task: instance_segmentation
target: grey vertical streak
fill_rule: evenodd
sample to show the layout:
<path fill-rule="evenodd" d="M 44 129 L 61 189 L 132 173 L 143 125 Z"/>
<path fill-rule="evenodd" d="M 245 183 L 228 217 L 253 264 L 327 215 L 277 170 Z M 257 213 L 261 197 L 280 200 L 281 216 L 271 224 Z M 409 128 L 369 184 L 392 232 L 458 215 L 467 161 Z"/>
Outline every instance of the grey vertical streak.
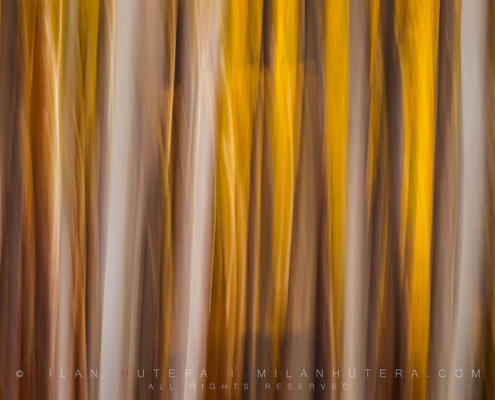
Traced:
<path fill-rule="evenodd" d="M 344 330 L 343 356 L 341 373 L 348 377 L 342 381 L 349 384 L 349 389 L 342 392 L 341 397 L 345 399 L 363 398 L 365 386 L 363 374 L 357 374 L 352 380 L 348 378 L 350 369 L 356 369 L 360 371 L 365 368 L 366 340 L 367 335 L 365 334 L 367 309 L 366 266 L 365 254 L 366 244 L 365 240 L 366 224 L 365 202 L 367 137 L 369 126 L 369 36 L 368 10 L 367 3 L 363 0 L 350 0 L 349 41 L 349 120 L 347 166 L 348 171 L 347 180 L 347 194 L 346 257 L 346 268 Z"/>
<path fill-rule="evenodd" d="M 459 260 L 456 273 L 456 300 L 454 338 L 452 368 L 461 368 L 469 371 L 477 365 L 477 337 L 480 328 L 479 321 L 480 292 L 484 225 L 486 220 L 484 211 L 486 206 L 486 165 L 485 148 L 487 144 L 488 122 L 489 86 L 485 83 L 489 82 L 490 40 L 491 26 L 488 18 L 492 14 L 489 0 L 462 1 L 461 16 L 460 49 L 461 123 L 461 135 L 460 202 L 459 213 L 460 217 Z M 474 380 L 470 379 L 457 379 L 451 373 L 450 378 L 451 388 L 450 399 L 462 399 L 471 398 Z"/>
<path fill-rule="evenodd" d="M 131 387 L 136 375 L 128 364 L 129 348 L 129 307 L 127 295 L 130 291 L 128 275 L 131 271 L 127 262 L 127 231 L 126 218 L 129 207 L 131 188 L 131 164 L 130 160 L 133 114 L 133 77 L 134 73 L 133 36 L 135 27 L 133 17 L 138 4 L 131 0 L 120 0 L 115 3 L 115 47 L 111 49 L 114 56 L 113 70 L 115 79 L 112 133 L 109 142 L 110 154 L 108 206 L 108 226 L 105 265 L 101 356 L 100 363 L 101 375 L 107 378 L 100 384 L 99 395 L 101 399 L 117 398 L 126 399 L 128 381 Z M 122 378 L 119 370 L 129 368 L 129 378 Z"/>

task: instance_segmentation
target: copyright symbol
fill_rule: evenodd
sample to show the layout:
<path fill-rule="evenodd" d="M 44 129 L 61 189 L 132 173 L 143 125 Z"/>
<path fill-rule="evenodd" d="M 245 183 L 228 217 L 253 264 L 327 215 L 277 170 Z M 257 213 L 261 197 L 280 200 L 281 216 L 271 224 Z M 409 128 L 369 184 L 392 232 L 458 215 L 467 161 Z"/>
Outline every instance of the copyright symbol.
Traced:
<path fill-rule="evenodd" d="M 23 371 L 21 370 L 17 370 L 16 373 L 16 377 L 20 378 L 23 377 Z"/>

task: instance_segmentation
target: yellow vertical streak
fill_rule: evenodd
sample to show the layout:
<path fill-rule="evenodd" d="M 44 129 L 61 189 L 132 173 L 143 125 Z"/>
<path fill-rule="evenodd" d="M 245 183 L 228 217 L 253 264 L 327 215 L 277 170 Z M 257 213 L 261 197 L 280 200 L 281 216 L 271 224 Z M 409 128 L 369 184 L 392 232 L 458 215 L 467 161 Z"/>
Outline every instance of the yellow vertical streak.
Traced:
<path fill-rule="evenodd" d="M 334 353 L 337 361 L 340 361 L 343 324 L 345 266 L 346 227 L 346 182 L 347 160 L 348 116 L 348 43 L 349 19 L 349 0 L 326 0 L 326 64 L 325 68 L 326 90 L 326 185 L 328 240 L 328 257 L 331 270 L 330 274 L 331 306 L 334 343 Z"/>
<path fill-rule="evenodd" d="M 223 73 L 220 83 L 221 87 L 216 179 L 215 246 L 211 323 L 213 328 L 210 332 L 210 343 L 214 346 L 208 362 L 220 375 L 220 379 L 233 379 L 229 371 L 234 370 L 236 374 L 235 381 L 239 381 L 242 377 L 246 306 L 246 287 L 248 212 L 249 203 L 251 148 L 255 106 L 257 97 L 262 14 L 262 1 L 234 0 L 227 6 L 226 31 L 223 37 Z"/>
<path fill-rule="evenodd" d="M 380 11 L 380 0 L 371 0 L 370 15 L 370 115 L 367 167 L 367 180 L 368 190 L 371 190 L 374 185 L 376 165 L 376 159 L 378 155 L 379 142 L 381 137 L 383 108 L 384 96 L 384 83 L 381 38 L 379 29 Z M 370 221 L 371 215 L 370 203 L 371 199 L 368 199 L 368 207 L 367 220 Z"/>
<path fill-rule="evenodd" d="M 269 126 L 273 155 L 273 194 L 274 198 L 273 207 L 273 244 L 272 252 L 273 300 L 274 308 L 272 321 L 264 326 L 272 326 L 272 359 L 275 364 L 278 360 L 281 334 L 284 330 L 287 305 L 289 271 L 295 182 L 298 150 L 299 132 L 297 113 L 298 99 L 298 67 L 297 63 L 298 51 L 299 21 L 299 1 L 291 0 L 274 0 L 273 7 L 274 41 L 273 90 L 273 104 L 269 111 Z"/>
<path fill-rule="evenodd" d="M 237 381 L 242 378 L 244 338 L 245 331 L 247 267 L 247 243 L 250 176 L 250 169 L 254 113 L 257 98 L 262 12 L 262 1 L 253 1 L 233 2 L 229 29 L 236 32 L 230 36 L 229 48 L 226 54 L 226 77 L 230 100 L 231 126 L 233 134 L 236 178 L 235 185 L 235 214 L 236 218 L 235 229 L 236 253 L 234 270 L 237 270 L 237 279 L 231 281 L 237 292 L 237 306 L 231 308 L 229 318 L 234 324 L 233 341 L 234 351 L 231 369 L 237 371 Z M 245 17 L 249 14 L 250 18 Z"/>
<path fill-rule="evenodd" d="M 404 163 L 401 212 L 401 240 L 403 244 L 403 255 L 406 248 L 405 261 L 406 273 L 410 307 L 410 327 L 409 366 L 417 370 L 420 377 L 412 381 L 412 395 L 414 399 L 424 399 L 426 395 L 426 387 L 430 308 L 430 259 L 433 192 L 434 137 L 436 73 L 439 7 L 439 0 L 396 0 L 396 27 L 402 76 L 404 99 Z"/>

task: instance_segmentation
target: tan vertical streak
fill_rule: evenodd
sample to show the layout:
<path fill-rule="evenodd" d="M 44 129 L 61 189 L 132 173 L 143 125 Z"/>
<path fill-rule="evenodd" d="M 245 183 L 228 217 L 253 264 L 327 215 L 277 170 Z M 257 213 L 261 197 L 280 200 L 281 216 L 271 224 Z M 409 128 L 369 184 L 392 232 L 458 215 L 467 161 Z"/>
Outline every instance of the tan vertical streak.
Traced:
<path fill-rule="evenodd" d="M 197 64 L 194 71 L 197 78 L 196 106 L 190 126 L 192 138 L 191 147 L 191 203 L 192 211 L 190 247 L 190 281 L 186 361 L 186 365 L 197 370 L 207 365 L 209 314 L 211 312 L 213 243 L 214 239 L 214 209 L 215 167 L 218 154 L 216 152 L 219 111 L 219 84 L 222 31 L 224 22 L 223 15 L 226 5 L 224 1 L 200 1 L 195 3 L 198 32 Z M 183 398 L 187 399 L 192 396 L 185 391 Z M 204 398 L 203 394 L 197 393 L 196 398 Z"/>
<path fill-rule="evenodd" d="M 174 98 L 174 126 L 173 137 L 174 155 L 177 161 L 174 173 L 174 191 L 173 202 L 175 206 L 172 227 L 174 263 L 173 278 L 173 305 L 171 345 L 170 363 L 180 370 L 186 367 L 198 371 L 206 365 L 211 265 L 213 198 L 215 147 L 215 132 L 217 100 L 216 87 L 223 2 L 187 0 L 179 4 L 178 14 L 177 47 L 184 51 L 177 52 L 176 87 Z M 185 390 L 185 377 L 181 376 L 176 382 L 176 391 L 172 394 L 173 398 L 182 398 L 188 394 Z M 204 396 L 199 392 L 194 396 Z"/>
<path fill-rule="evenodd" d="M 26 203 L 26 219 L 28 236 L 27 240 L 28 250 L 33 252 L 34 258 L 30 259 L 26 251 L 26 273 L 34 277 L 34 282 L 29 282 L 26 290 L 34 291 L 34 298 L 27 299 L 26 309 L 32 308 L 32 317 L 28 314 L 33 324 L 33 331 L 27 330 L 27 334 L 33 333 L 34 349 L 30 359 L 25 360 L 29 366 L 36 365 L 45 372 L 53 364 L 54 358 L 55 333 L 53 319 L 56 312 L 55 296 L 58 265 L 58 229 L 59 207 L 58 149 L 59 145 L 57 111 L 57 77 L 58 30 L 53 28 L 58 25 L 58 19 L 53 19 L 59 12 L 57 2 L 43 1 L 34 2 L 25 1 L 21 3 L 22 49 L 25 65 L 23 76 L 27 83 L 22 94 L 24 101 L 19 110 L 23 115 L 23 129 L 25 133 L 24 161 L 26 166 L 26 191 L 32 191 L 32 200 Z M 46 376 L 33 382 L 33 386 L 29 389 L 31 398 L 41 398 L 53 396 L 51 382 Z"/>
<path fill-rule="evenodd" d="M 304 85 L 302 103 L 302 115 L 301 136 L 298 159 L 298 170 L 295 184 L 294 209 L 289 284 L 289 291 L 286 322 L 280 377 L 277 381 L 284 387 L 290 382 L 298 382 L 290 379 L 285 379 L 283 371 L 291 371 L 291 375 L 295 378 L 304 370 L 311 382 L 315 375 L 314 364 L 315 354 L 314 341 L 316 336 L 315 325 L 315 314 L 316 296 L 315 292 L 318 260 L 318 236 L 320 228 L 322 189 L 321 179 L 322 155 L 320 151 L 323 140 L 323 120 L 324 96 L 314 61 L 306 58 Z M 293 398 L 308 399 L 314 394 L 306 387 L 302 393 L 291 392 L 277 398 Z M 301 380 L 306 386 L 307 382 Z"/>
<path fill-rule="evenodd" d="M 159 365 L 165 372 L 168 368 L 171 351 L 171 329 L 170 324 L 172 312 L 172 303 L 173 293 L 172 288 L 173 272 L 172 223 L 173 175 L 173 162 L 171 149 L 172 145 L 172 131 L 175 75 L 177 31 L 177 0 L 166 1 L 165 10 L 165 40 L 164 44 L 165 55 L 169 57 L 164 80 L 163 126 L 159 148 L 160 152 L 160 161 L 163 168 L 163 196 L 162 245 L 160 280 L 159 279 L 160 308 L 159 345 Z"/>
<path fill-rule="evenodd" d="M 484 318 L 482 331 L 478 334 L 481 342 L 479 351 L 480 359 L 480 365 L 482 372 L 482 390 L 481 394 L 487 398 L 495 398 L 495 383 L 492 377 L 495 372 L 495 287 L 494 283 L 495 271 L 494 265 L 495 259 L 495 111 L 495 25 L 493 16 L 495 12 L 495 7 L 492 11 L 491 42 L 490 77 L 490 98 L 489 143 L 487 155 L 489 161 L 487 170 L 488 174 L 488 202 L 487 213 L 489 217 L 489 226 L 487 230 L 487 236 L 488 244 L 486 249 L 485 272 L 485 281 L 483 287 L 489 297 L 482 311 Z"/>

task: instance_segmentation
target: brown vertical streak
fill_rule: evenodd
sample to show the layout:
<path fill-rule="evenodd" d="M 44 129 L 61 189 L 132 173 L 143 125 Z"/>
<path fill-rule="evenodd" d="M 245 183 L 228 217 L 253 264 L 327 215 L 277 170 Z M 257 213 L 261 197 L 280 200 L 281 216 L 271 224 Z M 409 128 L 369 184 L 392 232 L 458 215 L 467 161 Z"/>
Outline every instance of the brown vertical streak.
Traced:
<path fill-rule="evenodd" d="M 384 338 L 387 344 L 387 353 L 383 354 L 388 365 L 393 365 L 399 368 L 405 366 L 406 356 L 404 343 L 407 343 L 407 330 L 404 325 L 406 311 L 403 307 L 402 300 L 402 281 L 399 237 L 400 227 L 400 215 L 402 176 L 404 123 L 403 118 L 403 104 L 401 82 L 401 76 L 395 32 L 394 20 L 395 0 L 384 0 L 381 4 L 380 13 L 382 17 L 383 58 L 384 62 L 386 107 L 386 114 L 388 130 L 388 145 L 385 168 L 390 171 L 389 180 L 388 209 L 384 212 L 388 213 L 388 242 L 390 262 L 387 275 L 388 283 L 384 290 L 387 295 L 387 315 L 385 332 L 390 335 Z M 404 393 L 400 380 L 394 379 L 391 383 L 391 398 L 399 397 Z"/>
<path fill-rule="evenodd" d="M 246 280 L 247 290 L 245 346 L 242 380 L 252 388 L 256 388 L 256 374 L 259 325 L 260 262 L 261 230 L 261 178 L 263 143 L 263 117 L 264 111 L 263 81 L 264 75 L 260 72 L 259 76 L 257 100 L 255 108 L 253 128 L 253 138 L 251 155 L 249 205 L 247 258 L 247 273 Z M 255 399 L 256 390 L 250 390 L 249 393 L 243 393 L 242 399 Z M 260 71 L 264 70 L 260 65 Z M 261 66 L 263 57 L 261 57 Z"/>
<path fill-rule="evenodd" d="M 22 246 L 24 173 L 21 132 L 18 127 L 19 122 L 18 105 L 22 91 L 22 80 L 19 76 L 19 71 L 22 64 L 17 46 L 19 40 L 18 7 L 17 1 L 1 1 L 0 35 L 0 103 L 0 187 L 1 193 L 0 224 L 0 364 L 0 398 L 18 399 L 20 393 L 19 382 L 15 376 L 15 372 L 22 364 L 22 287 Z"/>

